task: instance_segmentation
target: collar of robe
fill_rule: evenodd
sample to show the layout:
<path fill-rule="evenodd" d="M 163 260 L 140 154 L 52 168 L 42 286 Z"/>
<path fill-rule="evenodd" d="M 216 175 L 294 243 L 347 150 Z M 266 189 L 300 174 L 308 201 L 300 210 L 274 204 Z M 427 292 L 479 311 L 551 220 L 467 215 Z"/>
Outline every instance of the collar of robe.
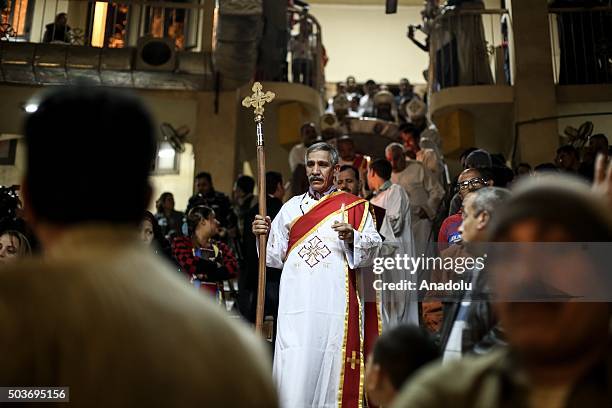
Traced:
<path fill-rule="evenodd" d="M 388 180 L 378 189 L 377 194 L 378 194 L 385 191 L 391 187 L 392 183 L 390 180 Z"/>
<path fill-rule="evenodd" d="M 320 193 L 312 189 L 312 187 L 309 187 L 308 194 L 310 197 L 318 201 L 319 200 L 323 197 L 332 193 L 337 189 L 335 185 L 333 185 L 325 191 L 326 192 Z"/>

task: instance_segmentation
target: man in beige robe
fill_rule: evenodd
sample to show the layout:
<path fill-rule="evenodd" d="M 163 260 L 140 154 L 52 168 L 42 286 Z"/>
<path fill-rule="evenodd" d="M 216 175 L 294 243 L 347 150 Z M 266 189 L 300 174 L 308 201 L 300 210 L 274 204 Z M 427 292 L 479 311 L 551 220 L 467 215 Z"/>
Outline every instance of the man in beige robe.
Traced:
<path fill-rule="evenodd" d="M 144 407 L 243 406 L 274 407 L 278 406 L 270 374 L 270 367 L 261 342 L 243 326 L 182 280 L 175 271 L 138 240 L 137 226 L 152 193 L 147 179 L 155 149 L 153 125 L 141 103 L 131 97 L 100 88 L 75 87 L 60 89 L 44 97 L 37 110 L 26 119 L 25 136 L 28 147 L 26 173 L 22 188 L 27 216 L 44 249 L 44 256 L 19 263 L 0 272 L 0 385 L 5 386 L 68 386 L 71 407 Z M 108 152 L 115 140 L 121 140 L 121 147 L 113 150 L 113 163 L 108 163 Z M 94 142 L 99 148 L 85 149 Z"/>
<path fill-rule="evenodd" d="M 412 227 L 416 255 L 431 254 L 432 250 L 431 244 L 435 239 L 432 230 L 432 223 L 438 211 L 445 193 L 443 187 L 423 164 L 416 160 L 406 160 L 403 148 L 399 143 L 392 143 L 386 147 L 386 158 L 392 165 L 393 170 L 391 178 L 392 183 L 401 185 L 406 191 L 410 200 Z"/>

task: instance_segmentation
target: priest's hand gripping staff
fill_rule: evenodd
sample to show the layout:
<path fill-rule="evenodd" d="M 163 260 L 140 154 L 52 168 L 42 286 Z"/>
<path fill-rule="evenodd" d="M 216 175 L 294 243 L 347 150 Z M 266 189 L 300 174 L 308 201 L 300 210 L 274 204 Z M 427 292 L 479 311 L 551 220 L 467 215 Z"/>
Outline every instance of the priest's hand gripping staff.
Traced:
<path fill-rule="evenodd" d="M 252 88 L 253 94 L 244 98 L 241 104 L 247 108 L 254 108 L 254 120 L 256 124 L 256 128 L 257 142 L 256 140 L 257 152 L 258 176 L 257 175 L 258 193 L 259 214 L 266 218 L 266 178 L 265 157 L 263 127 L 264 113 L 264 105 L 271 102 L 275 98 L 275 94 L 269 91 L 263 93 L 261 83 L 255 82 Z M 267 235 L 259 235 L 259 270 L 257 300 L 256 315 L 256 333 L 262 334 L 264 314 L 266 278 L 266 255 Z"/>

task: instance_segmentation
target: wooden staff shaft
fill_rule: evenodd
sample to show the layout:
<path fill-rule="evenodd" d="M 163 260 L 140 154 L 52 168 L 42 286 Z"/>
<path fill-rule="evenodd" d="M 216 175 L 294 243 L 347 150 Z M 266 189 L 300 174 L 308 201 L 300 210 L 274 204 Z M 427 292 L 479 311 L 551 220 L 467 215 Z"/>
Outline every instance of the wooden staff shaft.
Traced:
<path fill-rule="evenodd" d="M 256 333 L 262 334 L 264 317 L 266 290 L 266 257 L 267 235 L 258 235 L 259 245 L 259 265 L 257 301 L 256 314 Z M 258 188 L 259 214 L 265 217 L 267 213 L 266 204 L 266 178 L 265 155 L 263 141 L 262 124 L 258 121 L 257 126 L 258 139 L 257 148 L 258 180 Z"/>
<path fill-rule="evenodd" d="M 273 92 L 267 91 L 262 93 L 262 86 L 260 82 L 255 82 L 252 87 L 253 94 L 242 99 L 242 105 L 247 108 L 254 108 L 257 138 L 257 145 L 258 178 L 259 214 L 264 217 L 266 216 L 266 177 L 265 158 L 263 128 L 262 124 L 264 117 L 264 104 L 272 102 L 275 96 Z M 266 291 L 266 255 L 267 235 L 260 235 L 257 237 L 259 246 L 258 283 L 256 315 L 256 333 L 263 334 L 263 327 Z"/>

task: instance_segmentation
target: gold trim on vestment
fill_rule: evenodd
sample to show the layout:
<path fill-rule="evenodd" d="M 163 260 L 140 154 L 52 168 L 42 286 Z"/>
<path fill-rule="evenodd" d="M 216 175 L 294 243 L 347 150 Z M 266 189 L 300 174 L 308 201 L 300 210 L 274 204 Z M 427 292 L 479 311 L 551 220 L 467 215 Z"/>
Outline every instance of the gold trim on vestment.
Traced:
<path fill-rule="evenodd" d="M 377 324 L 378 336 L 382 335 L 382 319 L 381 312 L 382 304 L 381 295 L 379 291 L 375 291 L 375 298 L 377 318 Z M 368 205 L 366 208 L 367 211 L 369 209 L 373 219 L 374 225 L 376 225 L 376 217 L 374 209 Z"/>
<path fill-rule="evenodd" d="M 306 214 L 319 205 L 323 202 L 330 198 L 343 192 L 343 191 L 339 190 L 331 193 L 323 197 L 317 201 L 317 203 L 312 206 L 306 213 Z M 293 226 L 301 217 L 305 215 L 305 214 L 302 214 L 290 222 L 288 229 L 289 227 L 289 231 Z M 308 192 L 304 194 L 308 195 Z"/>
<path fill-rule="evenodd" d="M 381 336 L 382 334 L 382 321 L 381 312 L 382 306 L 381 295 L 379 291 L 375 292 L 376 301 L 377 321 L 378 331 L 378 335 Z"/>
<path fill-rule="evenodd" d="M 364 354 L 364 341 L 365 329 L 363 325 L 362 312 L 363 314 L 360 297 L 358 295 L 357 291 L 357 287 L 355 287 L 357 301 L 358 305 L 359 321 L 359 327 L 360 349 L 360 366 L 359 389 L 359 394 L 358 407 L 361 408 L 363 407 L 364 393 L 364 379 L 365 375 Z"/>
<path fill-rule="evenodd" d="M 344 324 L 344 332 L 342 348 L 341 353 L 342 358 L 340 379 L 338 397 L 338 407 L 342 407 L 343 388 L 345 368 L 346 348 L 348 333 L 348 326 L 350 298 L 349 285 L 349 273 L 348 264 L 346 260 L 344 260 L 345 283 L 346 299 L 346 308 Z"/>
<path fill-rule="evenodd" d="M 306 213 L 296 217 L 296 218 L 291 221 L 288 228 L 289 228 L 289 231 L 297 221 L 298 220 L 303 216 L 315 208 L 323 202 L 330 198 L 335 196 L 341 193 L 343 193 L 343 191 L 339 190 L 337 190 L 323 197 L 317 201 L 317 203 L 312 206 Z M 306 196 L 309 193 L 305 193 Z M 360 200 L 365 200 L 361 198 L 360 198 Z"/>
<path fill-rule="evenodd" d="M 364 211 L 358 230 L 360 232 L 362 232 L 363 228 L 364 228 L 366 219 L 369 212 L 369 208 L 370 204 L 367 200 L 364 205 L 365 205 Z"/>
<path fill-rule="evenodd" d="M 360 338 L 360 372 L 359 395 L 359 408 L 363 408 L 364 394 L 365 363 L 364 352 L 364 346 L 365 328 L 362 319 L 362 315 L 363 311 L 358 291 L 356 285 L 356 295 L 359 307 L 359 326 L 360 330 L 359 334 Z M 370 212 L 370 205 L 369 201 L 366 201 L 363 215 L 359 226 L 358 231 L 362 232 L 365 226 L 365 223 Z M 379 334 L 380 336 L 381 322 L 377 306 L 377 315 Z M 371 211 L 373 218 L 374 218 L 373 210 Z M 374 223 L 375 219 L 373 219 Z"/>

